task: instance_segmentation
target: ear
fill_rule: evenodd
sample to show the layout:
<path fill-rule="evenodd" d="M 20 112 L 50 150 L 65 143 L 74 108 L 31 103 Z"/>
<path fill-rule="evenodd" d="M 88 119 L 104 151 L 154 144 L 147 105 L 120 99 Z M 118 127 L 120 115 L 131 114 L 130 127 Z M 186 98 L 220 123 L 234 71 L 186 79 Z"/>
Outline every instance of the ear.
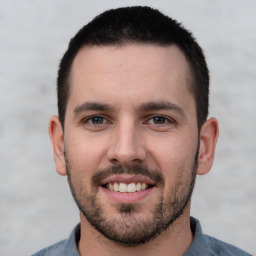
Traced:
<path fill-rule="evenodd" d="M 210 118 L 205 122 L 201 128 L 200 135 L 200 146 L 198 160 L 198 167 L 197 174 L 199 175 L 203 175 L 209 172 L 212 166 L 214 158 L 216 144 L 219 132 L 218 125 L 218 121 L 214 118 Z"/>
<path fill-rule="evenodd" d="M 64 176 L 67 174 L 66 170 L 66 166 L 64 154 L 64 136 L 62 126 L 61 124 L 58 116 L 53 116 L 50 118 L 48 131 L 52 144 L 53 150 L 55 163 L 56 169 L 59 174 Z"/>

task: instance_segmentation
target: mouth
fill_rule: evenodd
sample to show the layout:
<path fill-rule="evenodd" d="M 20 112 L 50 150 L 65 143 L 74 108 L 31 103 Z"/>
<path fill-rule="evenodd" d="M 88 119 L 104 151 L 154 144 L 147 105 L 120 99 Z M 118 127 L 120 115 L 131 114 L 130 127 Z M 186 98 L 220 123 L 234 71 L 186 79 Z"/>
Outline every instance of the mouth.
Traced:
<path fill-rule="evenodd" d="M 153 187 L 155 185 L 144 183 L 146 182 L 134 182 L 130 183 L 116 182 L 110 182 L 101 186 L 111 191 L 123 193 L 133 193 L 146 190 Z"/>
<path fill-rule="evenodd" d="M 118 203 L 133 203 L 138 202 L 145 198 L 146 198 L 151 194 L 152 190 L 156 187 L 156 183 L 148 177 L 139 175 L 114 175 L 104 180 L 101 186 L 106 195 L 112 200 L 113 200 Z"/>

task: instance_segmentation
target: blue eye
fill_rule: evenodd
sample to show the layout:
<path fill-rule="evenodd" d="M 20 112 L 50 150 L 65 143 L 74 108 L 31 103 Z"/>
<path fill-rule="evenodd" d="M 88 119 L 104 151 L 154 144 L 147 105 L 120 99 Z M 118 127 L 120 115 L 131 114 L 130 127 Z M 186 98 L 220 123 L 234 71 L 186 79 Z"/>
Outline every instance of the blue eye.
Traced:
<path fill-rule="evenodd" d="M 86 121 L 89 121 L 93 124 L 97 124 L 95 125 L 99 124 L 103 124 L 104 122 L 104 118 L 99 116 L 96 116 L 92 117 Z"/>
<path fill-rule="evenodd" d="M 156 125 L 165 125 L 169 123 L 171 123 L 169 119 L 163 116 L 154 116 L 150 118 L 148 122 L 149 124 Z"/>
<path fill-rule="evenodd" d="M 93 132 L 102 131 L 108 129 L 112 124 L 110 118 L 104 116 L 98 115 L 94 115 L 90 116 L 87 116 L 89 117 L 85 118 L 81 121 L 83 128 L 89 131 Z"/>
<path fill-rule="evenodd" d="M 167 120 L 165 117 L 160 116 L 156 116 L 152 118 L 152 119 L 155 125 L 156 124 L 165 124 Z"/>
<path fill-rule="evenodd" d="M 107 119 L 101 116 L 95 116 L 97 115 L 93 116 L 87 118 L 82 121 L 84 125 L 89 126 L 100 126 L 104 125 L 108 123 Z"/>

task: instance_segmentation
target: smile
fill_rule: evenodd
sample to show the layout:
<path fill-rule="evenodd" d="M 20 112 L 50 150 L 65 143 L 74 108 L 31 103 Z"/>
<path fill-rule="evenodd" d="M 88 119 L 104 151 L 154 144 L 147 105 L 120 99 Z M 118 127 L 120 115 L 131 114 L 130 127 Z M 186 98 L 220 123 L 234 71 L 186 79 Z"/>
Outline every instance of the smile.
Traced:
<path fill-rule="evenodd" d="M 141 175 L 131 175 L 123 174 L 121 175 L 112 175 L 102 181 L 101 187 L 108 197 L 116 202 L 121 203 L 130 203 L 137 202 L 149 196 L 154 188 L 155 188 L 157 184 L 153 180 L 148 177 Z"/>
<path fill-rule="evenodd" d="M 128 184 L 120 182 L 121 183 L 115 182 L 113 183 L 109 183 L 103 186 L 106 188 L 112 191 L 124 193 L 134 193 L 136 192 L 145 190 L 151 187 L 153 186 L 148 184 L 144 183 L 139 182 L 135 183 L 130 183 Z"/>

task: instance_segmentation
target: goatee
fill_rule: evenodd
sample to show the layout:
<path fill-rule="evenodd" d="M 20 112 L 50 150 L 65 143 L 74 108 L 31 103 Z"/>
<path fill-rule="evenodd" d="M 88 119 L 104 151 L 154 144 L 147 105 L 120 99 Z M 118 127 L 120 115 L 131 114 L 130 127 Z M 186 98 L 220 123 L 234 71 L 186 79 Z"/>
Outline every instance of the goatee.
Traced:
<path fill-rule="evenodd" d="M 73 169 L 66 157 L 66 165 L 68 176 L 68 180 L 72 194 L 78 207 L 91 225 L 107 238 L 124 246 L 135 246 L 146 243 L 156 237 L 174 223 L 182 214 L 189 202 L 192 194 L 195 182 L 197 166 L 197 155 L 193 164 L 190 170 L 180 170 L 174 186 L 169 191 L 165 200 L 163 194 L 159 199 L 157 204 L 151 209 L 146 218 L 140 217 L 139 213 L 143 210 L 142 207 L 132 204 L 119 204 L 116 210 L 119 212 L 118 217 L 114 217 L 106 215 L 100 199 L 98 197 L 98 190 L 101 183 L 104 179 L 111 175 L 119 174 L 142 175 L 146 176 L 153 180 L 158 187 L 163 189 L 165 185 L 165 180 L 163 174 L 157 170 L 151 170 L 141 165 L 135 164 L 124 168 L 120 165 L 111 166 L 111 167 L 99 170 L 95 173 L 91 179 L 91 190 L 89 194 L 85 189 L 80 177 L 76 177 L 76 171 Z"/>

